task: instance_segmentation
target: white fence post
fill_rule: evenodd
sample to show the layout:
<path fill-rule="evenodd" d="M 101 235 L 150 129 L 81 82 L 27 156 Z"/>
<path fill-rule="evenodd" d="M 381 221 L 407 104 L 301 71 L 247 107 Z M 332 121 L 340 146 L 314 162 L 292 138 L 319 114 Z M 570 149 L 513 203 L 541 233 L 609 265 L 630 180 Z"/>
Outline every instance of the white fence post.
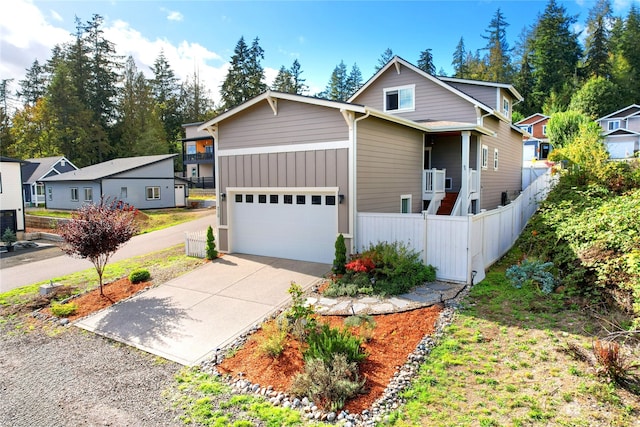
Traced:
<path fill-rule="evenodd" d="M 185 255 L 193 257 L 206 258 L 206 231 L 198 231 L 194 232 L 185 232 Z"/>

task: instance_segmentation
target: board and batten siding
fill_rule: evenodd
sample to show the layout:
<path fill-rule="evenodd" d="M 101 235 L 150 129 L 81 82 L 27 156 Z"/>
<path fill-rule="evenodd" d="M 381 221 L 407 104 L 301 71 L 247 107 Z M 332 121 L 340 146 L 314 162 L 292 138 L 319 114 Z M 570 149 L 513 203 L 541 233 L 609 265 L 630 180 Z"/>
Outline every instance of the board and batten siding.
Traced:
<path fill-rule="evenodd" d="M 384 89 L 389 88 L 415 84 L 415 110 L 410 112 L 394 113 L 402 117 L 415 121 L 434 120 L 444 120 L 476 123 L 477 117 L 473 104 L 447 89 L 428 79 L 401 64 L 399 75 L 394 66 L 388 69 L 361 94 L 352 101 L 357 104 L 366 105 L 384 112 Z"/>
<path fill-rule="evenodd" d="M 492 116 L 484 119 L 484 126 L 496 133 L 496 137 L 482 136 L 482 144 L 488 146 L 488 167 L 481 170 L 481 209 L 494 209 L 501 204 L 501 192 L 507 192 L 509 199 L 514 200 L 521 190 L 523 145 L 521 134 L 511 128 L 509 124 Z M 494 148 L 498 148 L 498 170 L 494 170 Z"/>
<path fill-rule="evenodd" d="M 266 100 L 250 107 L 245 110 L 222 122 L 218 126 L 218 150 L 230 149 L 264 147 L 272 146 L 348 140 L 349 136 L 348 126 L 338 109 L 277 99 L 277 116 Z"/>
<path fill-rule="evenodd" d="M 226 193 L 227 187 L 263 187 L 267 188 L 314 187 L 337 187 L 340 194 L 345 195 L 345 202 L 338 205 L 338 227 L 340 233 L 348 233 L 348 207 L 349 199 L 348 176 L 348 148 L 322 150 L 236 155 L 219 157 L 220 193 Z M 228 225 L 227 201 L 219 203 L 220 225 L 224 226 Z M 219 229 L 221 250 L 228 248 L 228 238 L 226 229 Z"/>
<path fill-rule="evenodd" d="M 369 118 L 357 123 L 357 208 L 359 212 L 376 212 L 401 213 L 401 195 L 412 194 L 412 200 L 411 211 L 415 213 L 422 212 L 422 176 L 424 151 L 423 144 L 423 133 L 419 131 L 383 121 L 379 119 Z"/>

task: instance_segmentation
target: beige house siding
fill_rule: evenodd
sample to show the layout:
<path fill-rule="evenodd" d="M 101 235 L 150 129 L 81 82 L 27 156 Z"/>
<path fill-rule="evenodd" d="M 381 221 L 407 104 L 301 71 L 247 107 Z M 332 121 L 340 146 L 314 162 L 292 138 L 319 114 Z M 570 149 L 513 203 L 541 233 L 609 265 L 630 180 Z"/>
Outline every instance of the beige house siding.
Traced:
<path fill-rule="evenodd" d="M 301 152 L 251 154 L 219 157 L 220 181 L 220 193 L 226 193 L 228 187 L 272 187 L 276 188 L 295 187 L 338 187 L 339 193 L 345 195 L 345 203 L 339 204 L 338 209 L 338 225 L 340 233 L 348 234 L 348 202 L 349 198 L 348 177 L 348 149 L 331 149 Z M 228 200 L 219 204 L 220 226 L 228 226 L 227 207 Z M 228 249 L 221 236 L 220 248 L 224 251 Z M 227 233 L 222 229 L 221 234 L 227 243 Z"/>
<path fill-rule="evenodd" d="M 219 150 L 253 147 L 260 147 L 348 140 L 348 126 L 340 113 L 337 109 L 277 99 L 277 116 L 266 100 L 248 108 L 221 123 L 218 128 Z"/>
<path fill-rule="evenodd" d="M 367 119 L 357 123 L 357 176 L 356 180 L 357 190 L 357 211 L 365 212 L 400 213 L 401 195 L 412 194 L 412 212 L 417 213 L 422 210 L 422 200 L 423 136 L 422 132 L 388 123 L 378 119 Z"/>
<path fill-rule="evenodd" d="M 501 111 L 501 105 L 496 105 L 498 95 L 496 87 L 483 86 L 479 85 L 468 84 L 461 82 L 449 82 L 449 84 L 474 98 L 488 106 L 497 110 Z"/>
<path fill-rule="evenodd" d="M 494 209 L 501 203 L 501 192 L 507 192 L 509 200 L 514 200 L 521 191 L 522 167 L 521 163 L 523 146 L 521 134 L 511 128 L 508 123 L 489 116 L 484 121 L 484 126 L 496 133 L 497 137 L 482 136 L 482 144 L 488 146 L 488 168 L 481 170 L 481 209 Z M 498 170 L 494 170 L 494 148 L 499 150 L 499 161 Z"/>
<path fill-rule="evenodd" d="M 629 117 L 627 121 L 627 128 L 632 131 L 636 132 L 640 132 L 640 117 Z"/>
<path fill-rule="evenodd" d="M 431 120 L 446 120 L 462 122 L 476 122 L 477 118 L 474 107 L 470 102 L 458 96 L 447 89 L 431 81 L 401 64 L 399 75 L 395 67 L 391 67 L 380 76 L 361 94 L 352 101 L 356 104 L 363 104 L 384 112 L 384 89 L 388 88 L 415 84 L 415 111 L 398 113 L 399 116 L 416 121 Z"/>

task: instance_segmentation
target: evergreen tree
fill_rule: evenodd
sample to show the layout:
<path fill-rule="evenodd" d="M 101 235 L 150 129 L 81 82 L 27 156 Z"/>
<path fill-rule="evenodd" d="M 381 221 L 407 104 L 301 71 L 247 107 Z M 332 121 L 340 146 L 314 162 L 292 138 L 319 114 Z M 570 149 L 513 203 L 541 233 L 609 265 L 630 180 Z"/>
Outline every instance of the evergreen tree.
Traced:
<path fill-rule="evenodd" d="M 509 25 L 506 21 L 504 16 L 499 8 L 498 8 L 488 27 L 485 31 L 486 35 L 481 36 L 488 42 L 484 49 L 488 51 L 486 63 L 486 74 L 484 79 L 489 81 L 502 82 L 510 81 L 512 73 L 512 68 L 510 54 L 510 50 L 506 36 L 506 29 Z"/>
<path fill-rule="evenodd" d="M 56 140 L 52 140 L 51 123 L 51 116 L 47 110 L 47 102 L 45 98 L 39 98 L 33 106 L 28 104 L 14 114 L 10 131 L 12 139 L 15 141 L 15 145 L 12 149 L 12 157 L 23 158 L 30 158 L 47 157 L 62 154 Z"/>
<path fill-rule="evenodd" d="M 8 91 L 7 87 L 12 79 L 4 79 L 0 81 L 0 154 L 4 156 L 13 157 L 17 157 L 14 152 L 15 146 L 14 140 L 11 134 L 11 119 L 8 110 Z"/>
<path fill-rule="evenodd" d="M 589 12 L 589 16 L 587 22 L 587 36 L 585 42 L 585 67 L 587 76 L 603 77 L 608 78 L 611 76 L 611 65 L 609 61 L 609 54 L 610 50 L 609 43 L 609 30 L 612 26 L 612 18 L 611 5 L 609 0 L 598 0 L 595 6 Z"/>
<path fill-rule="evenodd" d="M 151 90 L 156 103 L 155 107 L 159 117 L 163 124 L 165 134 L 167 139 L 167 143 L 170 144 L 181 137 L 183 121 L 179 111 L 179 104 L 180 86 L 179 81 L 164 54 L 162 50 L 151 68 L 154 75 L 150 82 Z"/>
<path fill-rule="evenodd" d="M 187 78 L 185 82 L 181 86 L 181 91 L 179 104 L 181 116 L 185 122 L 195 122 L 202 121 L 212 115 L 213 105 L 213 101 L 211 100 L 209 91 L 204 84 L 200 80 L 198 72 L 194 72 L 192 76 Z"/>
<path fill-rule="evenodd" d="M 640 98 L 640 12 L 635 3 L 632 3 L 630 10 L 625 20 L 621 36 L 621 46 L 622 54 L 627 64 L 627 86 L 628 90 L 626 99 L 627 103 L 637 103 Z"/>
<path fill-rule="evenodd" d="M 586 82 L 572 97 L 569 105 L 569 109 L 581 112 L 594 120 L 623 107 L 620 102 L 620 96 L 617 85 L 606 78 L 601 77 L 593 77 Z"/>
<path fill-rule="evenodd" d="M 294 93 L 293 82 L 293 78 L 290 72 L 282 65 L 277 74 L 272 85 L 272 89 L 276 91 L 287 93 Z"/>
<path fill-rule="evenodd" d="M 301 77 L 302 72 L 300 64 L 297 59 L 295 59 L 289 71 L 290 75 L 291 74 L 294 92 L 293 93 L 299 94 L 303 94 L 307 92 L 308 88 L 305 83 L 306 79 Z"/>
<path fill-rule="evenodd" d="M 572 31 L 572 25 L 576 22 L 576 18 L 567 15 L 564 7 L 557 4 L 556 0 L 549 0 L 544 12 L 539 19 L 533 30 L 531 41 L 531 53 L 530 57 L 532 68 L 533 84 L 532 99 L 534 108 L 539 111 L 549 94 L 554 93 L 561 99 L 569 97 L 573 88 L 568 83 L 576 72 L 578 62 L 581 56 L 581 48 L 578 41 L 578 35 Z"/>
<path fill-rule="evenodd" d="M 513 81 L 514 86 L 524 98 L 524 101 L 514 105 L 514 111 L 521 113 L 525 118 L 535 113 L 540 112 L 533 104 L 531 95 L 533 90 L 534 83 L 530 58 L 531 52 L 531 47 L 532 29 L 526 26 L 521 32 L 513 50 L 514 54 L 514 59 L 516 66 Z"/>
<path fill-rule="evenodd" d="M 31 66 L 26 71 L 25 79 L 19 81 L 20 89 L 17 94 L 19 98 L 21 98 L 26 105 L 34 106 L 38 100 L 45 96 L 47 87 L 47 79 L 45 66 L 40 64 L 36 58 Z"/>
<path fill-rule="evenodd" d="M 460 78 L 467 78 L 468 74 L 468 69 L 466 61 L 467 59 L 467 52 L 464 43 L 463 37 L 461 37 L 457 45 L 453 55 L 453 59 L 451 64 L 453 67 L 453 77 Z"/>
<path fill-rule="evenodd" d="M 387 48 L 381 55 L 375 68 L 375 72 L 379 71 L 381 69 L 392 59 L 394 55 L 392 50 L 391 48 Z"/>
<path fill-rule="evenodd" d="M 435 75 L 436 71 L 435 66 L 433 62 L 432 49 L 429 48 L 422 51 L 417 62 L 417 67 L 422 70 L 431 75 Z"/>
<path fill-rule="evenodd" d="M 227 110 L 241 104 L 265 91 L 267 87 L 263 81 L 264 77 L 264 71 L 259 61 L 264 58 L 264 51 L 259 45 L 259 39 L 255 38 L 251 47 L 247 46 L 242 36 L 234 49 L 234 54 L 231 59 L 231 64 L 227 75 L 221 87 L 221 95 L 224 109 Z"/>
<path fill-rule="evenodd" d="M 347 68 L 342 60 L 340 64 L 335 67 L 333 71 L 328 84 L 325 90 L 321 95 L 323 97 L 331 100 L 340 101 L 344 101 L 348 99 L 350 95 L 348 83 Z"/>
<path fill-rule="evenodd" d="M 354 63 L 349 74 L 347 78 L 347 90 L 348 94 L 347 99 L 363 86 L 362 78 L 362 74 L 359 68 L 356 63 Z"/>

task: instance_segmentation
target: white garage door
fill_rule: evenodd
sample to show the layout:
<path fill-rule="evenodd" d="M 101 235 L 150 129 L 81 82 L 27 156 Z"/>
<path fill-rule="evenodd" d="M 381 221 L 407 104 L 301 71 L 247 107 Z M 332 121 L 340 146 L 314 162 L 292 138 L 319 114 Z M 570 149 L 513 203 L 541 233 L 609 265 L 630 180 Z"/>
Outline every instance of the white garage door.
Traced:
<path fill-rule="evenodd" d="M 315 262 L 332 263 L 335 251 L 334 246 L 338 228 L 337 199 L 336 194 L 292 192 L 288 193 L 249 193 L 239 192 L 229 194 L 230 208 L 230 225 L 231 251 L 235 252 Z"/>

